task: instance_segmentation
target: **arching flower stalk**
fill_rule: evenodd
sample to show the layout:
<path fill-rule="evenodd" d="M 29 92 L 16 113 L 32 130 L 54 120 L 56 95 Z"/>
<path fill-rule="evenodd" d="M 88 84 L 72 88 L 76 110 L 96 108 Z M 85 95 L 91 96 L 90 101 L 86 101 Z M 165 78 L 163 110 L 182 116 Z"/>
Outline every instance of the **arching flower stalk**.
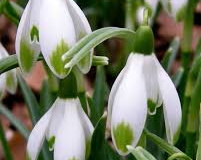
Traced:
<path fill-rule="evenodd" d="M 6 90 L 10 93 L 12 94 L 16 94 L 15 93 L 17 89 L 17 82 L 16 69 L 13 69 L 9 71 L 0 75 L 0 99 L 2 98 Z M 8 57 L 9 55 L 8 53 L 1 43 L 0 44 L 0 59 Z"/>
<path fill-rule="evenodd" d="M 72 57 L 68 57 L 70 58 L 64 62 L 61 59 L 62 55 L 68 51 L 76 42 L 86 35 L 92 32 L 89 24 L 84 14 L 76 3 L 72 0 L 30 0 L 27 5 L 20 21 L 17 33 L 16 40 L 16 52 L 18 56 L 19 63 L 23 73 L 29 73 L 36 62 L 38 56 L 41 51 L 49 67 L 55 75 L 56 74 L 59 78 L 63 78 L 69 74 L 71 67 L 67 68 L 68 69 L 64 68 L 64 64 L 68 62 Z M 77 63 L 78 68 L 85 74 L 89 71 L 92 63 L 92 57 L 93 51 L 86 55 L 81 61 Z"/>
<path fill-rule="evenodd" d="M 134 52 L 130 54 L 126 65 L 117 78 L 113 86 L 109 97 L 108 108 L 108 121 L 111 127 L 112 138 L 115 146 L 119 154 L 123 155 L 127 155 L 129 152 L 126 147 L 128 145 L 136 146 L 140 138 L 146 122 L 147 112 L 152 115 L 156 113 L 156 109 L 162 105 L 163 107 L 166 130 L 167 139 L 170 144 L 175 144 L 178 139 L 180 131 L 181 123 L 181 106 L 178 94 L 175 87 L 173 83 L 168 75 L 162 67 L 153 52 L 153 34 L 151 30 L 148 26 L 141 26 L 136 33 L 136 40 L 134 43 L 135 47 Z"/>

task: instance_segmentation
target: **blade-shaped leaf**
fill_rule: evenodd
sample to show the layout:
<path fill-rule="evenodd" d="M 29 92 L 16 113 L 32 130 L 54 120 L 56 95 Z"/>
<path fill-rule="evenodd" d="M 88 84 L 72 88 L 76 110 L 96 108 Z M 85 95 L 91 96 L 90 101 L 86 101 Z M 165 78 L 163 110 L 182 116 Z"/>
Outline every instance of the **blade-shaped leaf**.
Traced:
<path fill-rule="evenodd" d="M 123 160 L 109 145 L 105 139 L 105 135 L 106 121 L 106 115 L 103 115 L 97 124 L 97 125 L 94 132 L 92 137 L 91 148 L 91 153 L 88 160 Z"/>

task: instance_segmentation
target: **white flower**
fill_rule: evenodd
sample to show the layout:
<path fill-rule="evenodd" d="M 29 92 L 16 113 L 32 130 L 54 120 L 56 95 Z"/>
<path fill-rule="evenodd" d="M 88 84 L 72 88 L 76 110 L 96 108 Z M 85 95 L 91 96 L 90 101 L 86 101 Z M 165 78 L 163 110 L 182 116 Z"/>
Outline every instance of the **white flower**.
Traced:
<path fill-rule="evenodd" d="M 183 18 L 185 9 L 186 7 L 186 3 L 187 5 L 188 0 L 161 0 L 161 4 L 162 2 L 163 7 L 175 20 L 179 21 Z"/>
<path fill-rule="evenodd" d="M 37 158 L 43 143 L 46 137 L 49 143 L 50 150 L 54 150 L 54 160 L 83 160 L 87 157 L 90 152 L 90 144 L 92 135 L 94 128 L 87 116 L 84 112 L 81 106 L 80 102 L 78 98 L 74 99 L 64 99 L 58 98 L 53 105 L 49 110 L 39 121 L 33 129 L 31 133 L 28 141 L 27 148 L 28 156 L 30 160 L 36 160 Z"/>
<path fill-rule="evenodd" d="M 147 113 L 152 114 L 156 113 L 156 108 L 161 106 L 163 103 L 163 107 L 165 122 L 167 139 L 169 143 L 174 144 L 177 140 L 179 136 L 181 123 L 181 106 L 179 98 L 175 87 L 173 83 L 168 75 L 164 70 L 158 61 L 154 54 L 149 55 L 135 54 L 131 53 L 129 57 L 126 65 L 117 78 L 113 86 L 109 97 L 108 108 L 108 123 L 110 124 L 112 132 L 112 137 L 116 150 L 122 155 L 127 155 L 128 151 L 126 147 L 128 145 L 136 146 L 139 140 L 145 124 Z"/>
<path fill-rule="evenodd" d="M 0 100 L 3 96 L 5 91 L 7 90 L 9 93 L 14 94 L 16 92 L 17 88 L 17 84 L 16 69 L 11 69 L 13 70 L 7 71 L 7 72 L 0 75 Z M 9 55 L 8 53 L 1 43 L 0 44 L 0 59 L 2 59 L 8 57 Z"/>
<path fill-rule="evenodd" d="M 76 42 L 86 35 L 92 32 L 89 24 L 84 14 L 76 3 L 72 0 L 30 0 L 27 5 L 20 21 L 17 33 L 16 40 L 16 52 L 18 56 L 19 62 L 21 68 L 24 73 L 29 73 L 36 61 L 40 52 L 41 51 L 48 65 L 52 71 L 54 73 L 60 78 L 64 78 L 70 72 L 71 68 L 65 70 L 64 65 L 73 57 L 69 57 L 67 61 L 63 62 L 61 59 L 62 55 L 68 51 Z M 87 73 L 90 69 L 92 62 L 92 57 L 93 51 L 87 55 L 77 64 L 79 68 L 83 73 Z"/>

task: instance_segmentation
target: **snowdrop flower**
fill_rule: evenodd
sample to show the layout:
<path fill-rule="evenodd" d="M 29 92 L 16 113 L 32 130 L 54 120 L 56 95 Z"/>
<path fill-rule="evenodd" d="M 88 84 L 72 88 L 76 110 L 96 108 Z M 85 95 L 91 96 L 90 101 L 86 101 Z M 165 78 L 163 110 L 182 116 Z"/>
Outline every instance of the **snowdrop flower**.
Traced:
<path fill-rule="evenodd" d="M 175 20 L 179 21 L 184 17 L 184 13 L 188 0 L 161 0 L 161 4 L 162 2 L 163 7 Z"/>
<path fill-rule="evenodd" d="M 17 84 L 16 69 L 12 69 L 14 70 L 11 70 L 7 72 L 0 75 L 0 100 L 3 96 L 5 91 L 7 90 L 9 93 L 14 94 L 16 92 L 17 88 Z M 0 59 L 8 57 L 9 55 L 8 53 L 1 43 L 0 44 Z"/>
<path fill-rule="evenodd" d="M 17 33 L 16 40 L 16 52 L 18 56 L 19 63 L 23 73 L 29 73 L 36 61 L 40 52 L 41 51 L 48 65 L 54 74 L 56 74 L 59 78 L 63 78 L 68 75 L 72 67 L 66 69 L 64 66 L 72 57 L 68 57 L 70 58 L 64 62 L 61 59 L 62 55 L 68 51 L 76 42 L 86 35 L 92 32 L 89 24 L 84 14 L 81 10 L 73 0 L 30 0 L 27 5 L 20 21 Z M 85 74 L 89 71 L 92 63 L 92 57 L 93 51 L 83 58 L 77 65 L 81 71 Z"/>
<path fill-rule="evenodd" d="M 54 160 L 85 160 L 88 156 L 90 152 L 90 146 L 91 138 L 94 128 L 87 116 L 84 112 L 81 106 L 80 102 L 78 98 L 70 98 L 66 99 L 58 98 L 53 105 L 49 110 L 39 121 L 35 126 L 32 131 L 28 140 L 27 148 L 28 154 L 28 158 L 31 160 L 36 160 L 40 152 L 40 150 L 44 141 L 45 137 L 48 141 L 50 150 L 54 150 Z"/>
<path fill-rule="evenodd" d="M 179 136 L 181 123 L 181 106 L 177 91 L 173 83 L 168 75 L 162 67 L 153 52 L 153 34 L 151 30 L 148 26 L 142 26 L 136 31 L 136 36 L 134 53 L 131 53 L 129 57 L 126 65 L 120 73 L 113 85 L 109 98 L 108 105 L 108 122 L 111 128 L 113 143 L 119 154 L 123 155 L 127 155 L 129 152 L 126 147 L 128 145 L 136 146 L 139 140 L 146 122 L 147 112 L 152 115 L 156 113 L 156 108 L 161 106 L 162 103 L 163 105 L 164 116 L 165 122 L 167 139 L 169 143 L 174 144 L 177 140 Z"/>

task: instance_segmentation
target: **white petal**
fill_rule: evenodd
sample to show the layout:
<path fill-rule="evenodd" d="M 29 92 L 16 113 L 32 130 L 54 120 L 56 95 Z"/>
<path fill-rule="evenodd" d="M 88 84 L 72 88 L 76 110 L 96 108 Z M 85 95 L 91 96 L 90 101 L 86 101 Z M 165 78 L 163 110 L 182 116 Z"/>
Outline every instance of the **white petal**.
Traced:
<path fill-rule="evenodd" d="M 43 0 L 30 0 L 31 2 L 30 18 L 30 32 L 32 28 L 35 27 L 38 29 L 39 29 L 39 25 L 40 13 L 40 9 L 42 5 Z"/>
<path fill-rule="evenodd" d="M 49 149 L 52 150 L 54 146 L 55 138 L 58 131 L 59 125 L 59 123 L 60 125 L 63 119 L 65 109 L 66 105 L 65 107 L 65 102 L 66 100 L 59 98 L 57 98 L 52 107 L 53 107 L 53 115 L 50 120 L 49 126 L 46 134 L 47 139 L 49 143 Z"/>
<path fill-rule="evenodd" d="M 84 160 L 85 158 L 85 136 L 81 121 L 79 117 L 79 115 L 76 100 L 74 99 L 70 100 L 68 99 L 67 98 L 66 103 L 64 118 L 61 124 L 57 133 L 55 141 L 54 154 L 54 160 L 70 160 L 74 159 L 79 160 Z"/>
<path fill-rule="evenodd" d="M 68 7 L 74 24 L 76 36 L 76 40 L 78 41 L 86 35 L 91 33 L 92 31 L 88 21 L 82 10 L 79 7 L 74 1 L 75 0 L 67 0 Z M 88 73 L 91 67 L 92 63 L 93 50 L 86 56 L 77 64 L 79 68 L 84 74 Z"/>
<path fill-rule="evenodd" d="M 18 57 L 19 64 L 21 68 L 22 72 L 26 74 L 30 72 L 33 66 L 36 62 L 38 56 L 40 52 L 40 47 L 38 43 L 36 42 L 31 42 L 30 29 L 30 17 L 31 5 L 31 1 L 29 1 L 24 11 L 19 24 L 16 37 L 16 41 L 15 45 L 16 53 Z"/>
<path fill-rule="evenodd" d="M 111 118 L 113 105 L 114 99 L 116 95 L 117 89 L 118 91 L 119 86 L 121 83 L 125 73 L 130 64 L 131 60 L 132 62 L 133 53 L 131 53 L 128 58 L 126 65 L 119 74 L 114 83 L 111 89 L 108 101 L 108 110 L 107 125 L 110 129 L 111 127 Z"/>
<path fill-rule="evenodd" d="M 82 107 L 79 99 L 77 97 L 77 102 L 78 106 L 79 114 L 82 124 L 85 134 L 86 144 L 86 159 L 87 159 L 90 153 L 91 145 L 91 140 L 94 130 L 94 128 L 91 122 L 88 117 L 84 111 Z"/>
<path fill-rule="evenodd" d="M 2 99 L 5 91 L 6 81 L 6 75 L 5 74 L 1 74 L 0 77 L 0 101 Z"/>
<path fill-rule="evenodd" d="M 9 56 L 8 52 L 6 50 L 0 42 L 0 59 L 4 58 Z"/>
<path fill-rule="evenodd" d="M 137 10 L 137 18 L 136 16 L 138 24 L 142 24 L 143 23 L 144 11 L 145 8 L 143 7 L 139 7 Z"/>
<path fill-rule="evenodd" d="M 168 75 L 159 63 L 157 59 L 156 60 L 158 75 L 159 87 L 161 95 L 161 97 L 163 101 L 163 107 L 165 119 L 166 131 L 168 142 L 172 144 L 175 144 L 179 137 L 180 130 L 182 117 L 181 106 L 181 105 L 177 91 L 173 83 Z"/>
<path fill-rule="evenodd" d="M 43 54 L 46 61 L 52 72 L 56 74 L 59 78 L 63 78 L 69 73 L 69 69 L 64 69 L 64 63 L 66 63 L 61 60 L 62 55 L 68 51 L 76 42 L 76 38 L 75 31 L 72 19 L 70 16 L 67 6 L 67 4 L 65 0 L 43 0 L 43 1 L 40 13 L 39 34 L 40 41 L 42 54 Z"/>
<path fill-rule="evenodd" d="M 148 106 L 150 115 L 151 114 L 155 114 L 156 112 L 156 108 L 160 106 L 161 104 L 161 102 L 159 100 L 159 89 L 157 75 L 157 67 L 155 63 L 155 58 L 156 58 L 154 54 L 150 55 L 145 56 L 144 61 L 144 67 L 143 71 L 145 79 L 148 102 L 152 103 L 152 107 Z"/>
<path fill-rule="evenodd" d="M 45 136 L 49 123 L 52 113 L 52 108 L 50 108 L 48 112 L 43 116 L 35 126 L 32 131 L 30 135 L 28 140 L 27 147 L 28 156 L 30 160 L 36 160 L 39 154 L 43 143 L 45 138 Z"/>
<path fill-rule="evenodd" d="M 143 65 L 143 60 L 144 56 L 139 54 L 134 54 L 132 60 L 132 64 L 130 64 L 129 68 L 126 69 L 126 72 L 116 94 L 113 105 L 112 118 L 112 137 L 115 147 L 119 153 L 119 154 L 123 155 L 127 155 L 128 153 L 126 146 L 131 144 L 134 148 L 136 146 L 139 140 L 143 130 L 145 124 L 147 113 L 147 101 L 145 85 L 144 78 L 142 71 Z"/>

